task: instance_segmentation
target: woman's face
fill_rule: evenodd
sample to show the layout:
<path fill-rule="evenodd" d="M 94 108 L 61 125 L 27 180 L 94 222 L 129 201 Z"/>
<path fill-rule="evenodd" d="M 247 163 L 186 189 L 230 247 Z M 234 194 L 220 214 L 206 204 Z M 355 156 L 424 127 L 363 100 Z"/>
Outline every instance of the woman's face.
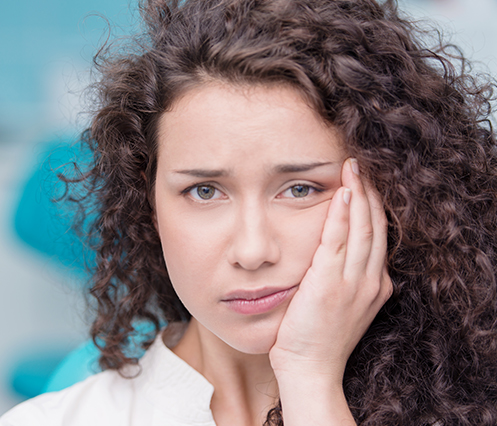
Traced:
<path fill-rule="evenodd" d="M 336 131 L 325 124 L 295 90 L 285 87 L 256 87 L 244 88 L 212 83 L 193 90 L 176 102 L 172 110 L 163 114 L 159 126 L 159 152 L 156 186 L 156 221 L 170 278 L 180 299 L 205 332 L 213 334 L 237 350 L 250 354 L 267 353 L 275 341 L 278 328 L 289 304 L 311 262 L 319 242 L 330 199 L 341 184 L 340 176 L 341 166 L 346 156 Z"/>

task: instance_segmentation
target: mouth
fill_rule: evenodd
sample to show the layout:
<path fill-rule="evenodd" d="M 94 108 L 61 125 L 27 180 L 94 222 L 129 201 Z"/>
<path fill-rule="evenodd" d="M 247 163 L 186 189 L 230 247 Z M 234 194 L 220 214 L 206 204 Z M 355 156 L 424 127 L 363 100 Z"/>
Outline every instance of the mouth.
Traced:
<path fill-rule="evenodd" d="M 263 314 L 270 311 L 278 306 L 291 297 L 297 290 L 299 285 L 296 285 L 285 289 L 271 288 L 265 288 L 258 290 L 241 290 L 230 293 L 225 298 L 221 300 L 228 308 L 240 314 L 249 315 Z"/>

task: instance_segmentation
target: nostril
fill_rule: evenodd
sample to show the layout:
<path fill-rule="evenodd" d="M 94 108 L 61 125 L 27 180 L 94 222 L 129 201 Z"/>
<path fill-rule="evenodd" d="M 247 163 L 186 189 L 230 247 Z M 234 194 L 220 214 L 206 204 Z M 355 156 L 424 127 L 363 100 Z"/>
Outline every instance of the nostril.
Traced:
<path fill-rule="evenodd" d="M 275 239 L 271 237 L 271 233 L 266 230 L 260 230 L 257 232 L 254 230 L 248 230 L 245 232 L 239 232 L 233 241 L 229 250 L 229 260 L 232 265 L 248 270 L 256 270 L 262 267 L 269 266 L 278 262 L 280 258 L 280 251 Z M 242 231 L 243 227 L 239 227 L 237 231 Z"/>

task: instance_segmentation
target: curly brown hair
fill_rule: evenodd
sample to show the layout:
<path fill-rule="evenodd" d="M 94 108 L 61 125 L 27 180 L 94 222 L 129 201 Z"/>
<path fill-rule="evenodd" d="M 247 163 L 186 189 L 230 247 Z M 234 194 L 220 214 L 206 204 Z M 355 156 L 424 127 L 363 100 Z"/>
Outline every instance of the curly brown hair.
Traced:
<path fill-rule="evenodd" d="M 467 61 L 452 47 L 439 42 L 431 50 L 425 43 L 426 35 L 411 22 L 399 16 L 395 1 L 349 0 L 149 0 L 140 4 L 146 32 L 134 39 L 133 47 L 118 50 L 107 48 L 99 52 L 95 63 L 102 77 L 94 87 L 98 102 L 91 126 L 82 137 L 94 153 L 94 162 L 83 178 L 87 192 L 81 202 L 90 200 L 98 209 L 93 236 L 98 252 L 91 292 L 98 302 L 97 317 L 90 332 L 101 351 L 101 367 L 114 370 L 138 361 L 126 351 L 136 320 L 147 320 L 156 326 L 151 338 L 158 334 L 161 322 L 188 321 L 189 314 L 176 295 L 169 280 L 153 219 L 154 205 L 153 193 L 157 163 L 157 121 L 184 92 L 214 79 L 236 84 L 286 84 L 297 88 L 323 119 L 341 130 L 350 155 L 357 158 L 364 173 L 381 194 L 389 222 L 388 264 L 395 291 L 349 358 L 344 379 L 344 392 L 357 423 L 363 425 L 497 425 L 497 289 L 495 273 L 497 265 L 497 154 L 490 116 L 494 85 L 489 78 L 471 77 Z M 269 412 L 265 425 L 283 425 L 279 404 Z"/>

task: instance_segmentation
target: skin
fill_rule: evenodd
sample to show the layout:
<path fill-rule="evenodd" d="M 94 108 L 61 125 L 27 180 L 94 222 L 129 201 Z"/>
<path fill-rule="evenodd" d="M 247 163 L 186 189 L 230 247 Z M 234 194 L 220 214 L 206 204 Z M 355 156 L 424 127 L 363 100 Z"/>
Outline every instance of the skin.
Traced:
<path fill-rule="evenodd" d="M 212 83 L 189 91 L 162 117 L 159 126 L 159 152 L 156 186 L 156 221 L 169 274 L 176 292 L 193 317 L 183 337 L 173 351 L 207 378 L 215 388 L 211 408 L 217 425 L 261 425 L 277 397 L 281 398 L 285 425 L 355 424 L 343 396 L 342 379 L 346 361 L 378 311 L 391 294 L 391 283 L 385 267 L 386 239 L 386 217 L 377 195 L 362 184 L 357 161 L 349 160 L 337 130 L 324 123 L 295 90 L 287 87 L 238 87 Z M 234 311 L 226 301 L 237 291 L 268 290 L 286 290 L 282 303 L 267 312 L 247 315 Z"/>

